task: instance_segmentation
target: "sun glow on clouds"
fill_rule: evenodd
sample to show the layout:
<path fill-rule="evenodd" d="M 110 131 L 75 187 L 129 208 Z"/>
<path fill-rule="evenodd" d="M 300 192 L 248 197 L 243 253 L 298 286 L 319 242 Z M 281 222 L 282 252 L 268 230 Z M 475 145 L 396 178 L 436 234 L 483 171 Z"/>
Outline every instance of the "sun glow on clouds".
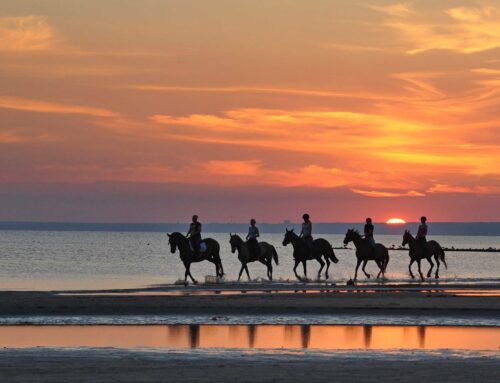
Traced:
<path fill-rule="evenodd" d="M 93 182 L 108 181 L 247 187 L 333 189 L 346 190 L 353 199 L 380 204 L 396 202 L 417 205 L 448 196 L 461 197 L 496 198 L 500 195 L 500 121 L 497 113 L 500 102 L 500 7 L 491 2 L 480 3 L 465 0 L 456 6 L 425 2 L 405 2 L 383 5 L 373 1 L 340 1 L 332 8 L 321 2 L 298 1 L 284 13 L 263 3 L 258 10 L 251 2 L 224 6 L 216 0 L 200 14 L 194 8 L 178 6 L 178 13 L 162 12 L 163 2 L 155 3 L 155 14 L 146 12 L 148 28 L 142 28 L 145 20 L 135 20 L 133 8 L 125 1 L 119 11 L 104 2 L 100 11 L 102 23 L 68 9 L 63 1 L 58 11 L 41 15 L 28 15 L 0 17 L 0 144 L 2 148 L 1 181 Z M 187 33 L 175 27 L 179 21 L 194 26 Z M 295 34 L 298 22 L 313 26 Z M 213 22 L 214 18 L 226 20 L 224 24 Z M 83 39 L 81 29 L 89 27 Z M 173 18 L 167 24 L 163 15 Z"/>

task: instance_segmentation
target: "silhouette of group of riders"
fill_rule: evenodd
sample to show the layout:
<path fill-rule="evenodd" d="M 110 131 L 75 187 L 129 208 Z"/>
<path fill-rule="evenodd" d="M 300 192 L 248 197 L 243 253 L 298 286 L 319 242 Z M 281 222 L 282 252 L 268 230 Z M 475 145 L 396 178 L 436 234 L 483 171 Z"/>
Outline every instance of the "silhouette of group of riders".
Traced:
<path fill-rule="evenodd" d="M 221 278 L 224 274 L 220 256 L 220 246 L 214 239 L 208 238 L 202 241 L 202 225 L 199 221 L 197 215 L 193 215 L 186 237 L 179 233 L 168 234 L 172 254 L 179 248 L 181 259 L 186 267 L 185 280 L 189 277 L 196 283 L 190 272 L 190 263 L 207 260 L 215 264 L 217 276 Z M 300 234 L 295 234 L 293 230 L 286 230 L 283 246 L 292 244 L 295 263 L 293 270 L 298 279 L 303 279 L 298 275 L 296 270 L 299 264 L 303 264 L 305 279 L 307 276 L 306 261 L 315 259 L 320 265 L 318 279 L 326 263 L 325 275 L 327 279 L 330 262 L 338 262 L 330 243 L 323 238 L 313 239 L 313 225 L 308 214 L 302 214 L 303 221 Z M 232 252 L 238 252 L 238 257 L 242 265 L 239 275 L 239 280 L 244 270 L 250 280 L 247 263 L 257 261 L 267 266 L 269 279 L 272 280 L 272 260 L 278 265 L 278 256 L 274 246 L 267 243 L 258 241 L 260 234 L 255 221 L 252 217 L 245 241 L 236 234 L 230 234 L 230 241 Z M 366 263 L 371 260 L 375 261 L 380 270 L 377 277 L 384 276 L 389 260 L 388 250 L 384 245 L 375 242 L 374 235 L 375 228 L 372 219 L 368 217 L 364 226 L 363 236 L 354 229 L 348 229 L 344 241 L 344 246 L 352 241 L 356 249 L 357 262 L 354 277 L 356 281 L 359 267 L 362 263 L 362 270 L 368 279 L 370 276 L 365 270 Z M 439 271 L 440 261 L 447 266 L 444 257 L 444 251 L 436 241 L 427 241 L 426 237 L 428 233 L 427 218 L 422 215 L 415 239 L 407 229 L 403 237 L 403 246 L 408 244 L 410 249 L 409 253 L 410 257 L 409 272 L 413 279 L 411 267 L 413 263 L 417 262 L 419 275 L 424 280 L 420 263 L 422 259 L 427 259 L 431 267 L 426 275 L 430 277 L 434 264 L 432 260 L 433 255 L 438 266 L 434 277 L 439 278 Z"/>

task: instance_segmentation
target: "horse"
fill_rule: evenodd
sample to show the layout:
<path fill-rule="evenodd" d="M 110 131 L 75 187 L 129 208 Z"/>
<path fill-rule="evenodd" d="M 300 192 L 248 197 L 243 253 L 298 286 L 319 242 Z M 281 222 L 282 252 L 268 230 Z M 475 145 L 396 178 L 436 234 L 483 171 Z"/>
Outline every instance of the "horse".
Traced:
<path fill-rule="evenodd" d="M 243 240 L 238 234 L 230 234 L 230 239 L 231 251 L 233 254 L 238 250 L 238 258 L 241 263 L 241 267 L 238 278 L 239 282 L 244 269 L 245 270 L 249 281 L 251 280 L 247 266 L 247 263 L 258 261 L 267 266 L 267 276 L 270 281 L 272 281 L 272 271 L 273 273 L 272 260 L 274 259 L 275 264 L 278 265 L 278 256 L 275 247 L 266 242 L 258 242 L 260 253 L 258 257 L 253 256 L 251 255 L 248 247 L 248 243 Z"/>
<path fill-rule="evenodd" d="M 318 280 L 320 277 L 325 263 L 322 259 L 323 256 L 326 262 L 325 279 L 329 278 L 328 269 L 329 271 L 330 261 L 337 263 L 339 261 L 336 256 L 330 243 L 322 238 L 315 239 L 312 243 L 312 250 L 308 247 L 304 240 L 299 237 L 294 231 L 294 229 L 289 230 L 287 228 L 282 245 L 287 246 L 290 242 L 293 247 L 293 255 L 295 262 L 293 270 L 298 280 L 307 280 L 307 276 L 306 261 L 314 259 L 321 264 L 318 273 Z M 304 271 L 304 278 L 302 278 L 298 275 L 296 270 L 299 263 L 302 262 Z"/>
<path fill-rule="evenodd" d="M 366 277 L 370 279 L 370 275 L 365 270 L 366 265 L 369 260 L 372 260 L 376 262 L 380 270 L 376 277 L 379 278 L 381 274 L 383 278 L 389 261 L 389 256 L 387 248 L 383 245 L 378 243 L 375 246 L 375 250 L 374 252 L 367 240 L 362 238 L 358 231 L 354 229 L 348 229 L 343 242 L 345 246 L 352 241 L 356 248 L 356 252 L 357 262 L 355 272 L 354 281 L 357 281 L 357 274 L 359 266 L 363 262 L 362 270 Z"/>
<path fill-rule="evenodd" d="M 410 255 L 409 271 L 411 278 L 414 279 L 414 275 L 411 269 L 412 264 L 416 261 L 418 266 L 418 271 L 423 282 L 425 280 L 421 271 L 421 260 L 425 258 L 431 264 L 426 277 L 430 279 L 434 264 L 432 261 L 432 255 L 437 263 L 437 267 L 434 278 L 439 279 L 439 275 L 440 261 L 444 263 L 445 267 L 447 268 L 444 251 L 438 242 L 432 240 L 425 243 L 426 252 L 422 252 L 421 246 L 418 242 L 418 240 L 413 237 L 409 230 L 405 230 L 403 237 L 402 246 L 409 245 L 409 257 Z"/>
<path fill-rule="evenodd" d="M 185 282 L 187 282 L 188 275 L 194 284 L 198 283 L 193 277 L 190 271 L 190 264 L 207 260 L 215 265 L 216 273 L 217 277 L 223 278 L 224 273 L 220 256 L 220 246 L 218 242 L 210 237 L 203 240 L 207 247 L 206 251 L 202 252 L 200 251 L 198 255 L 196 255 L 190 246 L 189 239 L 179 232 L 175 232 L 171 234 L 168 234 L 171 253 L 174 254 L 179 248 L 180 257 L 185 267 Z"/>

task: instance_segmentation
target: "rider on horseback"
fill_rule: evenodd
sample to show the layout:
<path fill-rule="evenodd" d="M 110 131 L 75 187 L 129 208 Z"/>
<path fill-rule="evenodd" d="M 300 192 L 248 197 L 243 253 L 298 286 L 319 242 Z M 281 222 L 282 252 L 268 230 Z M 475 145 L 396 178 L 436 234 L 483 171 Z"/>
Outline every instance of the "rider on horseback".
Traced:
<path fill-rule="evenodd" d="M 197 215 L 193 215 L 192 219 L 192 223 L 190 225 L 189 230 L 186 236 L 189 240 L 195 256 L 197 256 L 200 254 L 201 234 L 202 226 L 200 222 L 198 222 L 198 217 Z"/>
<path fill-rule="evenodd" d="M 311 253 L 312 249 L 313 240 L 312 233 L 312 222 L 310 221 L 310 217 L 308 213 L 302 215 L 302 217 L 304 221 L 302 224 L 302 229 L 299 237 L 303 239 L 309 250 Z"/>
<path fill-rule="evenodd" d="M 423 215 L 420 220 L 422 222 L 419 226 L 416 238 L 420 246 L 423 255 L 427 250 L 426 245 L 427 242 L 426 237 L 428 230 L 427 223 L 426 225 L 427 218 Z"/>
<path fill-rule="evenodd" d="M 260 235 L 258 228 L 256 225 L 256 220 L 252 218 L 250 221 L 250 225 L 247 236 L 246 237 L 248 249 L 250 253 L 250 257 L 253 259 L 257 259 L 259 257 L 260 253 L 260 247 L 259 247 L 257 239 Z"/>
<path fill-rule="evenodd" d="M 364 227 L 364 236 L 366 240 L 370 246 L 372 251 L 372 253 L 376 251 L 376 247 L 373 235 L 374 229 L 374 225 L 372 224 L 372 220 L 369 216 L 367 219 L 366 217 L 366 223 Z"/>

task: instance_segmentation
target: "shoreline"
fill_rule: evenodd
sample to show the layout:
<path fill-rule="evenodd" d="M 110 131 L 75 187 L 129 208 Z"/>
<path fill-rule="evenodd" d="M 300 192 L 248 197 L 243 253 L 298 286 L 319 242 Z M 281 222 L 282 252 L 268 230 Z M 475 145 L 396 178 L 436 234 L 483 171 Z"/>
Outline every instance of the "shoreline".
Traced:
<path fill-rule="evenodd" d="M 189 286 L 166 285 L 141 289 L 43 292 L 39 291 L 0 291 L 0 316 L 28 316 L 111 315 L 273 315 L 329 314 L 384 315 L 435 315 L 500 318 L 500 284 L 476 285 L 428 285 L 416 284 L 394 285 L 366 285 L 351 287 L 313 283 L 309 284 L 299 283 L 288 284 L 266 283 L 244 283 L 228 284 L 223 283 Z M 486 295 L 492 291 L 496 291 L 493 296 Z"/>

